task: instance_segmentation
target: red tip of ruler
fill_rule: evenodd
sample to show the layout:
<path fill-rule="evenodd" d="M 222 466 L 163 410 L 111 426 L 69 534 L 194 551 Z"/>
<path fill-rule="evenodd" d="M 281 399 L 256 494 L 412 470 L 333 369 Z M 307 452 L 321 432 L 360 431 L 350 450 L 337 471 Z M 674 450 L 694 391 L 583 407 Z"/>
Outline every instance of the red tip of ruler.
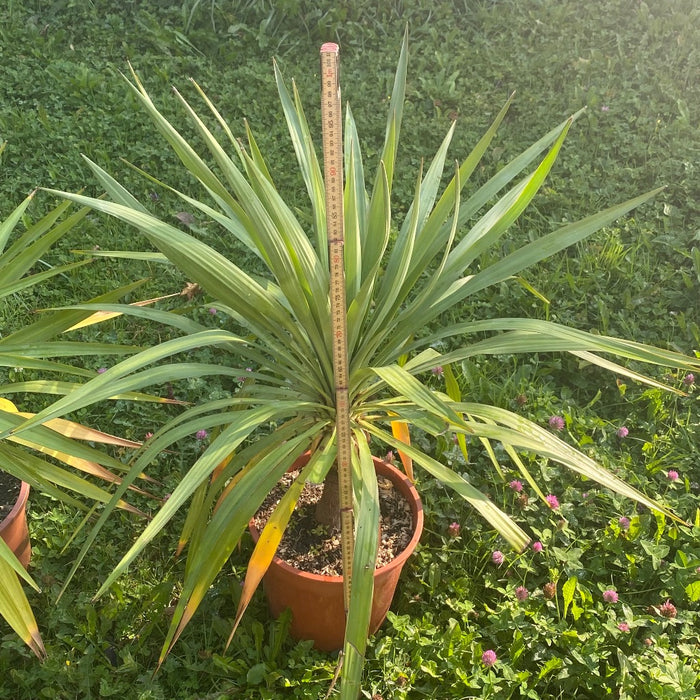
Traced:
<path fill-rule="evenodd" d="M 323 44 L 320 49 L 320 53 L 339 53 L 339 46 L 335 43 L 329 42 Z"/>

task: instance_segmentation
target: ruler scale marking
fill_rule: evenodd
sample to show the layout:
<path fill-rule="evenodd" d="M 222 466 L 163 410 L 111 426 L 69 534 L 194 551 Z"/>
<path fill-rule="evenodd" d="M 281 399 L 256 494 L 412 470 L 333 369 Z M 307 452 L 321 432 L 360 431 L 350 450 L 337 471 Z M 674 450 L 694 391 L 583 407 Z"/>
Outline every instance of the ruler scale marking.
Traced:
<path fill-rule="evenodd" d="M 336 414 L 337 466 L 339 488 L 344 600 L 346 615 L 349 608 L 354 542 L 352 479 L 351 455 L 352 451 L 348 387 L 349 383 L 348 368 L 344 258 L 343 170 L 341 107 L 339 79 L 339 47 L 333 43 L 325 43 L 321 48 L 322 99 L 321 106 L 327 234 L 329 250 L 330 274 L 330 297 L 332 328 L 332 353 L 335 388 Z"/>

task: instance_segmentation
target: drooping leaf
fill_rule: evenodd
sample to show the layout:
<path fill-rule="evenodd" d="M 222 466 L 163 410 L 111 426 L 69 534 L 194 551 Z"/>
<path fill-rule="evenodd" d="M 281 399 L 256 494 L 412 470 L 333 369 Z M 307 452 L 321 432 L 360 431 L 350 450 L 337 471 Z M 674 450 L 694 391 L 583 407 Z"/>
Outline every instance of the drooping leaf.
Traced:
<path fill-rule="evenodd" d="M 39 659 L 46 659 L 46 652 L 38 628 L 36 620 L 17 576 L 18 569 L 22 568 L 5 542 L 0 538 L 0 614 Z M 33 587 L 38 589 L 32 581 Z"/>

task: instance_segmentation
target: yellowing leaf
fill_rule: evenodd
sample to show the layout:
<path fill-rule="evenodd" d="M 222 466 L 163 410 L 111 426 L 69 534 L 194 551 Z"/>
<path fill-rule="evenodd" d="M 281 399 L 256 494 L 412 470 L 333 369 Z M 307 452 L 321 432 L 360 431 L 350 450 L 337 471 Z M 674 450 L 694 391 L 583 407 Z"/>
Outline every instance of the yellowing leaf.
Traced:
<path fill-rule="evenodd" d="M 391 427 L 393 436 L 402 442 L 408 445 L 411 444 L 409 427 L 407 423 L 403 421 L 391 421 Z M 411 481 L 414 481 L 413 466 L 413 461 L 411 457 L 399 448 L 398 453 L 406 474 Z"/>
<path fill-rule="evenodd" d="M 96 324 L 123 315 L 122 313 L 116 312 L 107 312 L 99 311 L 84 319 L 66 330 L 70 331 Z M 175 293 L 147 300 L 132 303 L 130 306 L 146 306 L 161 300 L 181 295 L 179 293 Z"/>
<path fill-rule="evenodd" d="M 236 616 L 232 630 L 227 641 L 226 648 L 229 645 L 244 613 L 254 593 L 273 559 L 296 504 L 312 465 L 310 464 L 304 468 L 299 476 L 288 489 L 271 515 L 260 535 L 250 559 L 248 565 Z"/>
<path fill-rule="evenodd" d="M 221 463 L 216 467 L 212 473 L 211 478 L 212 483 L 216 480 L 228 465 L 233 457 L 235 453 L 233 451 L 230 455 L 221 461 Z"/>
<path fill-rule="evenodd" d="M 251 460 L 248 464 L 239 471 L 228 481 L 226 485 L 214 506 L 213 512 L 217 512 L 216 511 L 227 496 L 245 475 L 255 468 L 258 460 Z"/>
<path fill-rule="evenodd" d="M 12 628 L 29 647 L 39 659 L 46 659 L 46 654 L 32 610 L 9 558 L 15 558 L 11 551 L 4 541 L 0 540 L 0 602 L 0 614 Z"/>
<path fill-rule="evenodd" d="M 52 419 L 43 424 L 56 432 L 67 437 L 76 439 L 137 449 L 141 447 L 142 443 L 115 436 L 74 422 L 63 419 Z M 20 413 L 20 415 L 27 417 L 35 415 L 30 413 Z"/>
<path fill-rule="evenodd" d="M 142 443 L 129 440 L 93 429 L 74 422 L 62 419 L 53 419 L 46 422 L 45 426 L 66 437 L 125 447 L 136 448 L 140 447 Z M 8 437 L 10 441 L 26 446 L 53 457 L 84 472 L 113 483 L 121 483 L 119 477 L 97 463 L 62 452 L 48 448 L 41 444 L 18 437 Z M 35 413 L 17 412 L 20 416 L 31 418 Z M 6 403 L 12 403 L 0 398 L 0 409 Z"/>

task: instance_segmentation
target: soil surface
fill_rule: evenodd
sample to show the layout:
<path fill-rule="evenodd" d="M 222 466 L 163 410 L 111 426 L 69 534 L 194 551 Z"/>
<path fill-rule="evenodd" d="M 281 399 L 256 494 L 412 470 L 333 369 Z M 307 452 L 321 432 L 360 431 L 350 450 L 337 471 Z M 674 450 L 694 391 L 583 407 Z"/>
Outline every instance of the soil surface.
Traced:
<path fill-rule="evenodd" d="M 21 487 L 21 481 L 15 477 L 1 470 L 0 471 L 0 520 L 6 516 L 12 509 L 19 495 Z"/>
<path fill-rule="evenodd" d="M 317 523 L 315 517 L 315 507 L 322 494 L 323 486 L 306 483 L 277 552 L 277 556 L 295 568 L 311 573 L 333 576 L 342 576 L 342 566 L 339 529 L 328 530 Z M 377 568 L 390 562 L 406 548 L 413 534 L 413 523 L 409 504 L 388 478 L 378 476 L 380 508 L 380 529 L 381 535 L 377 560 Z M 299 472 L 288 472 L 263 503 L 253 521 L 260 532 L 285 491 L 297 476 Z"/>

